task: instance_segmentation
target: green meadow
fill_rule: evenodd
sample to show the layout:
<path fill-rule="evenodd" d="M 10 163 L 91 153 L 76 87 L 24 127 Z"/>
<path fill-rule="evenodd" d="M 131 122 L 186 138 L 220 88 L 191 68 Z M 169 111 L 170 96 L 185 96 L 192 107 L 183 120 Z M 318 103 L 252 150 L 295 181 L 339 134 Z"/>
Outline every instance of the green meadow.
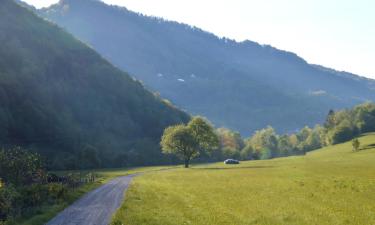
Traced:
<path fill-rule="evenodd" d="M 327 147 L 311 152 L 304 156 L 299 156 L 258 161 L 247 161 L 237 165 L 225 165 L 221 163 L 206 165 L 196 165 L 189 169 L 180 168 L 166 171 L 146 173 L 135 178 L 127 192 L 125 201 L 113 218 L 112 225 L 136 225 L 140 224 L 157 225 L 181 225 L 185 224 L 200 225 L 245 225 L 249 224 L 274 225 L 283 225 L 287 224 L 300 225 L 308 224 L 315 225 L 368 225 L 375 224 L 375 147 L 375 134 L 369 134 L 359 138 L 361 145 L 361 151 L 353 153 L 351 142 Z"/>

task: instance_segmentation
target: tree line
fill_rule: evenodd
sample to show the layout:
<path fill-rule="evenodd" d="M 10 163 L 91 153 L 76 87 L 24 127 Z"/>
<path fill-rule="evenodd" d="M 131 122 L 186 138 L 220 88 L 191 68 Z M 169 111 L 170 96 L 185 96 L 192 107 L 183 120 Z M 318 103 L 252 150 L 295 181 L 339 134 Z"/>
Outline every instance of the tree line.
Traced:
<path fill-rule="evenodd" d="M 269 126 L 263 129 L 257 131 L 251 136 L 243 139 L 239 133 L 226 128 L 221 128 L 214 130 L 208 121 L 201 118 L 195 118 L 189 123 L 194 123 L 199 120 L 201 125 L 202 123 L 211 128 L 206 130 L 206 134 L 212 139 L 207 143 L 212 143 L 208 151 L 204 151 L 205 148 L 196 147 L 195 152 L 189 160 L 200 155 L 200 159 L 195 160 L 198 162 L 203 161 L 217 161 L 229 158 L 244 160 L 251 160 L 268 159 L 296 155 L 303 155 L 307 152 L 326 146 L 341 143 L 351 140 L 361 134 L 375 131 L 375 103 L 365 103 L 349 109 L 338 111 L 330 110 L 323 124 L 311 128 L 307 126 L 297 132 L 288 134 L 278 134 L 273 127 Z M 183 125 L 171 127 L 166 129 L 161 142 L 164 152 L 170 154 L 176 154 L 182 158 L 181 152 L 177 153 L 177 149 L 182 149 L 177 145 L 166 147 L 166 139 L 170 142 L 176 141 L 173 135 L 178 135 L 174 132 L 185 126 Z M 352 147 L 358 150 L 359 143 L 355 143 Z M 217 137 L 217 141 L 213 138 L 213 134 Z M 184 136 L 180 133 L 179 140 Z"/>
<path fill-rule="evenodd" d="M 323 124 L 311 128 L 306 126 L 297 132 L 289 134 L 279 134 L 270 126 L 257 131 L 250 137 L 246 139 L 242 139 L 239 134 L 228 130 L 224 132 L 220 131 L 218 132 L 221 142 L 221 147 L 220 151 L 224 157 L 231 157 L 244 160 L 259 159 L 265 159 L 295 155 L 302 155 L 310 151 L 326 146 L 346 142 L 361 134 L 375 131 L 375 104 L 371 103 L 365 103 L 352 108 L 339 111 L 330 110 Z"/>

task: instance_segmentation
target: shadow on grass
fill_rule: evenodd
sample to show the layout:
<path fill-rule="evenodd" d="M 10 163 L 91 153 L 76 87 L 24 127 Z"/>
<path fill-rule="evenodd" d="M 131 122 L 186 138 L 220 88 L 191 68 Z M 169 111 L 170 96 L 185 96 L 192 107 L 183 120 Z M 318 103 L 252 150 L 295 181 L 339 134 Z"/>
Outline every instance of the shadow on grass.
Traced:
<path fill-rule="evenodd" d="M 230 167 L 215 167 L 199 168 L 191 168 L 189 169 L 204 170 L 222 170 L 239 169 L 256 169 L 269 168 L 273 168 L 276 166 L 247 166 L 239 167 L 241 166 L 235 167 L 236 166 L 232 166 Z"/>
<path fill-rule="evenodd" d="M 371 149 L 374 149 L 375 148 L 375 144 L 371 144 L 364 146 L 359 149 L 359 151 Z"/>

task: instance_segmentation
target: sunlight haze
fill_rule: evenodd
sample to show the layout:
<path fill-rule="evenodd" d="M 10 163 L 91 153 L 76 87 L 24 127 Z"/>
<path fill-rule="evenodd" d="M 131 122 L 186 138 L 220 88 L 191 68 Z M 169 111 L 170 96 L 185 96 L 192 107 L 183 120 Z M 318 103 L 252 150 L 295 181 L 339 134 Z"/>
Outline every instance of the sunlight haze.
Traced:
<path fill-rule="evenodd" d="M 0 224 L 55 225 L 176 225 L 184 224 L 203 225 L 251 224 L 266 225 L 304 225 L 375 224 L 375 48 L 375 0 L 155 0 L 0 0 L 0 183 Z"/>
<path fill-rule="evenodd" d="M 185 23 L 196 26 L 222 37 L 226 37 L 241 41 L 247 39 L 264 44 L 268 44 L 278 48 L 296 53 L 312 64 L 318 64 L 338 70 L 342 70 L 368 77 L 375 78 L 375 65 L 372 61 L 375 57 L 375 19 L 373 12 L 375 5 L 374 1 L 369 0 L 347 1 L 332 0 L 328 1 L 318 0 L 307 0 L 303 1 L 293 0 L 281 1 L 273 0 L 263 1 L 259 0 L 209 1 L 200 1 L 196 0 L 184 1 L 161 0 L 157 1 L 135 0 L 103 0 L 109 4 L 124 6 L 131 10 L 145 14 Z M 30 4 L 40 8 L 58 2 L 55 0 L 25 0 Z"/>

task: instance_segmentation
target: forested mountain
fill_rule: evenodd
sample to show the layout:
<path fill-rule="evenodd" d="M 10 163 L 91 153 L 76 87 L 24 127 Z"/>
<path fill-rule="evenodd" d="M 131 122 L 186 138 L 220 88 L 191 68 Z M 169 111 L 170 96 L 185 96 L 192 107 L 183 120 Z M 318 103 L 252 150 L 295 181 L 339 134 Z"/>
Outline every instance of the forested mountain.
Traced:
<path fill-rule="evenodd" d="M 352 74 L 339 72 L 319 66 L 311 65 L 293 53 L 280 50 L 250 41 L 239 42 L 215 36 L 198 28 L 132 12 L 125 8 L 110 6 L 95 0 L 62 0 L 57 4 L 40 10 L 39 14 L 65 28 L 74 35 L 91 46 L 117 66 L 129 72 L 148 86 L 181 107 L 193 113 L 206 116 L 218 126 L 223 126 L 236 130 L 245 135 L 271 124 L 280 132 L 290 132 L 307 125 L 311 126 L 322 122 L 330 109 L 349 107 L 362 102 L 375 99 L 375 84 L 373 80 L 369 80 Z"/>
<path fill-rule="evenodd" d="M 141 83 L 112 65 L 93 50 L 57 26 L 39 17 L 29 10 L 18 5 L 12 0 L 1 0 L 0 11 L 0 145 L 19 145 L 36 150 L 46 157 L 51 167 L 57 169 L 82 167 L 86 168 L 93 167 L 134 165 L 160 163 L 165 163 L 170 160 L 160 153 L 159 141 L 164 128 L 170 125 L 187 121 L 190 116 L 176 108 L 166 101 L 146 90 Z"/>

